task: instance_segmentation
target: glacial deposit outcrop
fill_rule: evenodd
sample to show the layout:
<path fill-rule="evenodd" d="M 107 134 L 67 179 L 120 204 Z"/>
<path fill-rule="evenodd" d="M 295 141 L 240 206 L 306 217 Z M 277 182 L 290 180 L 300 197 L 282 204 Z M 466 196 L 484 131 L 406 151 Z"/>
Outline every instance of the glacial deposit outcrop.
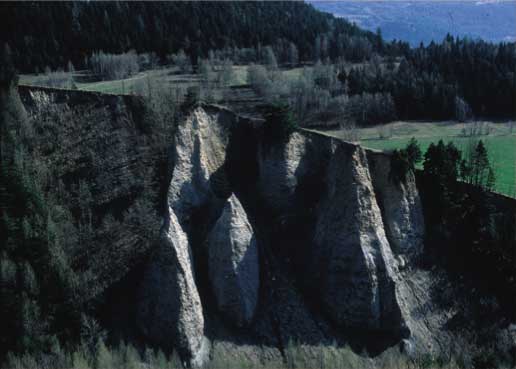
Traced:
<path fill-rule="evenodd" d="M 357 146 L 336 145 L 328 166 L 325 193 L 319 207 L 315 233 L 312 271 L 321 290 L 322 305 L 337 325 L 354 328 L 383 329 L 399 329 L 399 314 L 392 277 L 397 270 L 385 232 L 384 225 L 373 188 L 365 151 Z"/>
<path fill-rule="evenodd" d="M 202 364 L 205 350 L 203 337 L 204 333 L 204 321 L 200 298 L 194 281 L 193 262 L 190 248 L 186 234 L 182 229 L 174 212 L 169 209 L 169 214 L 163 232 L 161 244 L 145 274 L 143 283 L 145 288 L 141 289 L 139 311 L 139 326 L 144 335 L 154 342 L 168 349 L 178 349 L 183 355 L 187 356 L 192 364 L 197 366 Z"/>
<path fill-rule="evenodd" d="M 162 234 L 162 242 L 150 262 L 142 288 L 146 293 L 142 300 L 141 319 L 147 327 L 143 331 L 163 344 L 167 337 L 180 337 L 175 342 L 183 354 L 198 363 L 203 352 L 203 334 L 207 335 L 214 308 L 202 304 L 213 298 L 218 311 L 230 325 L 247 328 L 252 340 L 276 335 L 281 343 L 290 336 L 282 330 L 282 322 L 260 314 L 260 296 L 268 296 L 260 293 L 261 280 L 265 279 L 268 290 L 276 285 L 273 268 L 285 268 L 280 278 L 291 278 L 300 288 L 295 308 L 301 315 L 310 315 L 315 308 L 318 319 L 326 319 L 326 324 L 345 329 L 361 330 L 365 336 L 381 332 L 391 343 L 409 338 L 415 340 L 423 337 L 411 337 L 412 314 L 403 294 L 408 290 L 400 270 L 405 267 L 405 260 L 421 253 L 424 228 L 421 208 L 414 179 L 409 175 L 404 183 L 390 183 L 389 162 L 379 154 L 367 152 L 359 146 L 309 132 L 295 132 L 285 144 L 272 144 L 263 139 L 260 123 L 242 119 L 221 108 L 197 108 L 177 129 L 173 150 L 171 176 L 168 193 L 168 212 Z M 330 330 L 318 327 L 323 337 L 331 339 Z M 150 327 L 161 330 L 155 335 Z"/>
<path fill-rule="evenodd" d="M 403 180 L 398 180 L 391 174 L 391 159 L 390 155 L 380 152 L 368 151 L 368 160 L 371 172 L 371 176 L 376 196 L 380 205 L 385 223 L 385 230 L 393 251 L 398 256 L 403 256 L 407 258 L 417 257 L 423 250 L 424 232 L 425 234 L 423 214 L 419 193 L 416 186 L 415 177 L 412 172 L 408 172 Z"/>
<path fill-rule="evenodd" d="M 253 318 L 257 304 L 259 288 L 259 263 L 257 241 L 244 209 L 237 197 L 233 194 L 227 201 L 221 215 L 209 235 L 207 244 L 209 257 L 208 263 L 210 280 L 220 311 L 239 326 L 247 325 Z"/>
<path fill-rule="evenodd" d="M 164 171 L 161 137 L 153 133 L 152 117 L 138 98 L 36 88 L 21 88 L 20 94 L 37 134 L 33 150 L 50 163 L 56 176 L 64 183 L 59 186 L 75 205 L 81 188 L 88 184 L 88 200 L 101 216 L 95 220 L 98 249 L 88 250 L 92 260 L 91 275 L 98 275 L 99 292 L 121 288 L 115 284 L 133 272 L 124 289 L 134 291 L 134 308 L 125 325 L 134 326 L 137 335 L 169 351 L 175 350 L 193 366 L 200 366 L 207 358 L 212 347 L 231 346 L 233 350 L 262 347 L 267 356 L 279 354 L 290 340 L 313 345 L 354 342 L 356 332 L 360 332 L 360 342 L 373 342 L 376 352 L 400 342 L 414 351 L 438 347 L 437 333 L 447 321 L 430 303 L 430 280 L 427 273 L 416 269 L 414 262 L 422 252 L 424 222 L 416 182 L 411 174 L 398 183 L 390 177 L 390 157 L 320 134 L 301 130 L 293 133 L 286 143 L 272 144 L 265 139 L 261 122 L 245 119 L 221 107 L 211 106 L 198 107 L 180 121 L 168 146 L 170 154 L 168 169 Z M 92 262 L 99 259 L 112 260 L 110 268 L 98 269 L 108 263 Z M 166 197 L 165 204 L 156 204 L 161 189 Z"/>
<path fill-rule="evenodd" d="M 113 335 L 179 353 L 183 361 L 198 367 L 215 354 L 261 362 L 280 362 L 290 341 L 315 354 L 319 345 L 350 345 L 359 352 L 365 350 L 374 355 L 398 345 L 409 355 L 448 353 L 457 337 L 453 327 L 464 327 L 464 305 L 485 312 L 484 299 L 468 298 L 467 281 L 456 283 L 435 269 L 424 269 L 419 266 L 425 232 L 422 204 L 413 174 L 393 175 L 391 156 L 312 131 L 297 130 L 284 143 L 271 143 L 264 135 L 262 121 L 243 118 L 220 106 L 199 106 L 177 122 L 158 122 L 141 98 L 45 88 L 19 87 L 19 92 L 27 117 L 25 131 L 29 133 L 31 159 L 45 164 L 45 192 L 61 201 L 63 212 L 78 225 L 86 220 L 90 227 L 81 227 L 81 237 L 91 240 L 80 244 L 70 237 L 66 251 L 77 273 L 87 277 L 89 295 L 82 298 L 97 309 L 99 319 Z M 500 322 L 503 345 L 513 347 L 512 326 Z M 515 205 L 500 197 L 495 206 L 514 213 Z"/>
<path fill-rule="evenodd" d="M 173 166 L 167 197 L 168 208 L 162 233 L 162 240 L 154 255 L 146 273 L 142 288 L 140 315 L 142 330 L 147 337 L 161 345 L 177 348 L 194 365 L 200 365 L 205 359 L 206 351 L 204 335 L 204 318 L 198 289 L 195 281 L 194 260 L 192 245 L 202 237 L 224 206 L 225 199 L 220 197 L 213 183 L 213 176 L 218 173 L 219 181 L 224 182 L 224 167 L 227 143 L 229 138 L 229 127 L 222 124 L 223 118 L 218 121 L 201 109 L 196 109 L 177 129 L 172 160 Z"/>

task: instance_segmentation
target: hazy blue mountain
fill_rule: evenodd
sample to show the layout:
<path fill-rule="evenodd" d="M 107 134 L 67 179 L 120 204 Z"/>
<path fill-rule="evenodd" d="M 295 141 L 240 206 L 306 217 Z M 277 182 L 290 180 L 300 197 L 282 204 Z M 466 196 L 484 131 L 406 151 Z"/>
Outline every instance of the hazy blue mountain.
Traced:
<path fill-rule="evenodd" d="M 408 41 L 413 45 L 417 45 L 421 42 L 428 43 L 433 40 L 441 41 L 447 33 L 498 42 L 503 41 L 516 41 L 516 1 L 427 1 L 423 0 L 415 1 L 358 1 L 310 1 L 317 9 L 334 14 L 335 16 L 347 18 L 363 28 L 374 31 L 379 27 L 382 31 L 384 37 L 389 40 L 396 39 Z"/>

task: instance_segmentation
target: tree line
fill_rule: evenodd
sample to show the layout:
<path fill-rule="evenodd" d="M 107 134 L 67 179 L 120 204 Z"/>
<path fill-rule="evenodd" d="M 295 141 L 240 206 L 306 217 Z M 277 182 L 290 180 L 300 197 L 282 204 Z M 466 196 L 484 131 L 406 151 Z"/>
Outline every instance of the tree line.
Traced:
<path fill-rule="evenodd" d="M 47 65 L 53 69 L 66 65 L 70 60 L 76 67 L 82 67 L 84 58 L 101 50 L 105 53 L 120 54 L 133 49 L 139 54 L 155 52 L 162 60 L 182 49 L 196 65 L 199 58 L 208 56 L 208 50 L 230 50 L 241 49 L 240 58 L 259 49 L 261 45 L 274 45 L 279 58 L 306 60 L 344 55 L 357 59 L 366 58 L 367 54 L 379 50 L 380 45 L 377 35 L 360 29 L 346 21 L 318 11 L 305 2 L 126 2 L 118 1 L 109 3 L 97 2 L 56 2 L 51 5 L 35 2 L 28 3 L 4 2 L 0 5 L 0 43 L 9 43 L 17 69 L 24 72 L 42 71 Z M 381 47 L 397 49 L 397 44 Z"/>
<path fill-rule="evenodd" d="M 516 116 L 516 43 L 493 44 L 479 40 L 474 41 L 466 38 L 460 39 L 449 35 L 439 44 L 435 43 L 406 51 L 398 63 L 390 62 L 383 65 L 376 61 L 340 73 L 339 78 L 348 85 L 350 95 L 366 93 L 390 93 L 394 100 L 398 117 L 402 119 L 455 119 L 465 120 L 472 117 L 512 118 Z"/>
<path fill-rule="evenodd" d="M 268 71 L 279 65 L 295 66 L 305 62 L 334 66 L 314 78 L 314 83 L 299 82 L 293 97 L 287 96 L 292 104 L 299 106 L 310 92 L 298 92 L 303 89 L 312 88 L 318 91 L 305 106 L 314 106 L 327 117 L 343 111 L 346 119 L 360 125 L 376 124 L 396 119 L 469 119 L 475 116 L 490 118 L 514 118 L 516 114 L 516 47 L 514 43 L 494 44 L 478 40 L 448 36 L 442 42 L 411 49 L 408 44 L 400 41 L 386 42 L 379 31 L 375 33 L 364 31 L 349 22 L 318 11 L 305 2 L 222 2 L 155 2 L 78 2 L 47 4 L 36 3 L 5 3 L 0 4 L 0 42 L 10 48 L 17 70 L 27 72 L 57 70 L 67 65 L 92 69 L 103 79 L 122 78 L 158 64 L 173 63 L 184 73 L 207 70 L 205 61 L 221 60 L 236 64 L 266 64 Z M 252 73 L 264 81 L 251 77 L 262 96 L 285 97 L 289 92 L 276 75 L 272 77 L 255 68 Z M 62 80 L 60 85 L 69 85 L 66 76 L 54 74 L 50 81 Z M 368 113 L 363 107 L 374 106 L 374 113 Z"/>
<path fill-rule="evenodd" d="M 280 99 L 289 103 L 298 118 L 306 119 L 319 125 L 352 124 L 363 126 L 382 124 L 398 119 L 407 120 L 456 120 L 464 122 L 477 118 L 500 119 L 516 119 L 516 43 L 493 44 L 478 40 L 474 41 L 447 36 L 440 44 L 434 43 L 414 49 L 405 49 L 401 57 L 383 56 L 376 53 L 360 63 L 354 63 L 344 58 L 317 60 L 310 67 L 306 67 L 295 77 L 286 77 L 279 68 L 274 49 L 270 46 L 259 64 L 249 68 L 249 82 L 256 92 L 267 101 Z"/>
<path fill-rule="evenodd" d="M 393 151 L 391 175 L 392 180 L 403 179 L 409 169 L 414 171 L 417 164 L 422 162 L 422 169 L 417 174 L 423 205 L 427 235 L 425 242 L 426 258 L 430 265 L 439 264 L 449 271 L 451 277 L 465 275 L 486 293 L 496 296 L 507 316 L 514 320 L 516 285 L 516 236 L 514 207 L 505 207 L 496 202 L 491 192 L 495 180 L 492 164 L 489 160 L 487 148 L 481 140 L 471 145 L 463 152 L 451 142 L 445 144 L 442 140 L 437 143 L 432 143 L 423 155 L 416 140 L 412 139 L 405 149 Z"/>

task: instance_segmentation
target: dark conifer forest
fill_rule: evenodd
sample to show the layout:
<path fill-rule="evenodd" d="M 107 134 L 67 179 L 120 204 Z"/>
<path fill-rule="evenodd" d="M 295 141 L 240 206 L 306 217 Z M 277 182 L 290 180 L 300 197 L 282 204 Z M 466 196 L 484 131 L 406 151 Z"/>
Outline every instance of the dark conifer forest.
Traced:
<path fill-rule="evenodd" d="M 340 35 L 363 37 L 376 45 L 376 37 L 372 32 L 363 31 L 343 20 L 334 19 L 331 15 L 316 11 L 313 7 L 301 2 L 276 2 L 272 5 L 265 2 L 70 2 L 46 3 L 30 2 L 25 3 L 4 3 L 0 5 L 1 41 L 10 45 L 14 59 L 20 71 L 30 72 L 37 68 L 64 66 L 69 60 L 78 65 L 89 55 L 98 50 L 113 53 L 121 53 L 133 49 L 139 52 L 154 52 L 164 59 L 166 55 L 182 49 L 196 62 L 198 57 L 206 56 L 208 51 L 230 47 L 246 48 L 271 45 L 283 40 L 296 44 L 302 61 L 313 57 L 315 37 L 329 32 L 336 40 Z"/>
<path fill-rule="evenodd" d="M 516 95 L 516 44 L 493 44 L 479 40 L 475 41 L 448 36 L 441 44 L 432 43 L 426 47 L 422 46 L 408 51 L 403 55 L 398 68 L 393 68 L 367 70 L 363 68 L 353 69 L 347 76 L 352 94 L 386 92 L 390 92 L 394 98 L 398 114 L 401 119 L 448 119 L 453 116 L 456 106 L 454 97 L 459 96 L 467 102 L 477 117 L 514 117 L 516 113 L 515 109 Z"/>

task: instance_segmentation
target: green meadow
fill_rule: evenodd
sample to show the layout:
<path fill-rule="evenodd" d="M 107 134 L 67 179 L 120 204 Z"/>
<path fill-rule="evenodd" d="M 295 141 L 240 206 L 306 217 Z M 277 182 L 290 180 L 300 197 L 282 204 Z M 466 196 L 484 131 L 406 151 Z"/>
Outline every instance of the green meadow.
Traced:
<path fill-rule="evenodd" d="M 495 187 L 496 191 L 516 198 L 516 122 L 505 122 L 495 123 L 491 122 L 473 123 L 439 122 L 396 122 L 384 126 L 358 129 L 358 138 L 362 146 L 369 148 L 381 150 L 391 150 L 405 147 L 412 137 L 416 138 L 424 152 L 431 143 L 436 143 L 441 139 L 445 142 L 452 142 L 464 152 L 479 140 L 483 141 L 488 149 L 490 160 L 495 170 L 496 180 Z M 343 131 L 325 132 L 337 137 L 346 135 Z M 476 128 L 481 134 L 470 135 L 471 130 Z"/>

